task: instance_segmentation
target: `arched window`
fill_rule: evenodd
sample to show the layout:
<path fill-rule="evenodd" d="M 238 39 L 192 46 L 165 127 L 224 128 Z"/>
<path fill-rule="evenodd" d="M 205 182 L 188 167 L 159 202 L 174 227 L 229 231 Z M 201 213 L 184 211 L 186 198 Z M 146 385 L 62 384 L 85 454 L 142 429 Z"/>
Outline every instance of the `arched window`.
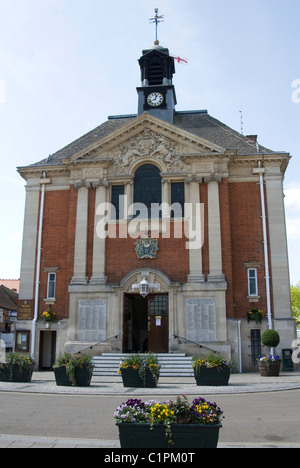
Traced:
<path fill-rule="evenodd" d="M 156 166 L 152 164 L 145 164 L 137 169 L 135 173 L 134 184 L 134 204 L 141 204 L 145 205 L 148 211 L 148 217 L 150 217 L 151 208 L 151 204 L 161 204 L 162 200 L 162 193 L 161 182 L 160 169 Z"/>

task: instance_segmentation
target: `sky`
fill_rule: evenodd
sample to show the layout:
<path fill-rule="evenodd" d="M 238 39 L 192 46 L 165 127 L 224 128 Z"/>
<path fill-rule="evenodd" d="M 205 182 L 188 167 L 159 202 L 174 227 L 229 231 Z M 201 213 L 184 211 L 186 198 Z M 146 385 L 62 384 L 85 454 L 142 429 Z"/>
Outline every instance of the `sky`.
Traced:
<path fill-rule="evenodd" d="M 155 34 L 154 25 L 147 20 L 154 16 L 154 7 L 165 17 L 159 28 L 159 42 L 172 53 L 188 59 L 188 64 L 177 65 L 174 80 L 178 104 L 176 110 L 192 110 L 207 109 L 210 114 L 236 130 L 241 131 L 241 114 L 244 134 L 257 134 L 260 144 L 273 150 L 289 152 L 292 157 L 284 182 L 291 281 L 294 285 L 300 282 L 300 140 L 299 136 L 300 104 L 299 24 L 300 0 L 154 0 L 8 0 L 0 0 L 0 278 L 19 278 L 25 196 L 25 183 L 15 169 L 41 160 L 104 122 L 108 115 L 133 114 L 137 112 L 137 98 L 136 87 L 140 85 L 140 72 L 137 60 L 142 54 L 142 50 L 152 46 Z"/>

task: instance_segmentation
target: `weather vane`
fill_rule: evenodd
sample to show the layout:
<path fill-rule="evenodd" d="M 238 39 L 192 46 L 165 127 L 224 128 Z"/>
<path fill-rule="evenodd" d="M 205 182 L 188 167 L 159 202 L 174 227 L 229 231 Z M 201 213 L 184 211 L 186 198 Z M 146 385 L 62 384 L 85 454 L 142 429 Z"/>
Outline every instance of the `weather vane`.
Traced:
<path fill-rule="evenodd" d="M 162 22 L 164 22 L 164 16 L 159 16 L 158 13 L 158 8 L 155 8 L 155 17 L 150 19 L 149 18 L 150 23 L 155 23 L 156 27 L 156 42 L 158 39 L 158 24 Z"/>

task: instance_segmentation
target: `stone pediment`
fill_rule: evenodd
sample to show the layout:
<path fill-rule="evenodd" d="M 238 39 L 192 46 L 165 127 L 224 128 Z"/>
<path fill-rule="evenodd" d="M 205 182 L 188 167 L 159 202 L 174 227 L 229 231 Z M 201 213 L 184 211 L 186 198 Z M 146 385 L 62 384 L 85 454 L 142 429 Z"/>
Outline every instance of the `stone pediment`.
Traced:
<path fill-rule="evenodd" d="M 92 145 L 64 160 L 64 163 L 83 164 L 103 163 L 109 166 L 109 171 L 111 174 L 120 175 L 128 174 L 138 163 L 146 160 L 159 163 L 163 171 L 170 172 L 179 172 L 184 171 L 185 167 L 184 159 L 190 156 L 206 157 L 219 154 L 224 154 L 225 149 L 193 134 L 152 116 L 150 114 L 144 113 L 115 131 L 93 143 Z"/>

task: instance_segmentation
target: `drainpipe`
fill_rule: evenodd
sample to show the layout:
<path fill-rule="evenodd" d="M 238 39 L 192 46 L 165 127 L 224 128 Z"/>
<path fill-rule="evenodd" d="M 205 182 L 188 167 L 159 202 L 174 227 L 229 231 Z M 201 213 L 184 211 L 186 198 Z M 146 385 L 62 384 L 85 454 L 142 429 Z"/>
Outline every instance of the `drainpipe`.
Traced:
<path fill-rule="evenodd" d="M 45 189 L 45 185 L 51 183 L 50 179 L 46 179 L 46 173 L 44 171 L 42 180 L 40 178 L 41 190 L 40 210 L 39 219 L 39 229 L 37 251 L 36 271 L 35 292 L 34 313 L 34 317 L 32 321 L 31 342 L 31 355 L 34 359 L 35 355 L 36 330 L 38 315 L 39 296 L 40 274 L 41 257 L 42 249 L 42 242 L 43 220 L 44 211 Z"/>
<path fill-rule="evenodd" d="M 238 348 L 239 366 L 239 373 L 242 374 L 242 347 L 241 330 L 241 321 L 240 319 L 237 323 L 238 327 Z"/>
<path fill-rule="evenodd" d="M 267 310 L 268 328 L 273 330 L 272 316 L 271 303 L 270 280 L 269 260 L 268 243 L 267 221 L 265 200 L 264 185 L 264 176 L 265 170 L 262 166 L 261 161 L 258 161 L 258 169 L 254 170 L 259 176 L 260 183 L 261 204 L 262 214 L 263 234 L 264 254 L 266 281 L 266 288 Z"/>

